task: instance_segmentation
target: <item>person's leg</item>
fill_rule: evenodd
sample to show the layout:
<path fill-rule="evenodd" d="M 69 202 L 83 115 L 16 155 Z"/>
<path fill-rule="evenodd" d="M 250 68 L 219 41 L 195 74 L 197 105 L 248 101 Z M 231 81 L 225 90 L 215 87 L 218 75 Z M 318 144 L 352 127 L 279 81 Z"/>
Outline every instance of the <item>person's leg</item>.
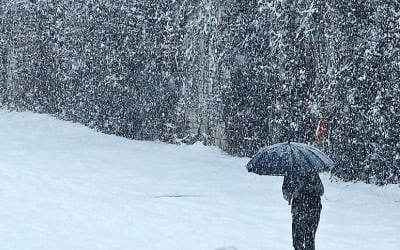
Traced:
<path fill-rule="evenodd" d="M 293 215 L 292 216 L 292 230 L 293 246 L 295 250 L 304 250 L 305 232 L 306 231 L 304 225 L 305 225 L 303 220 L 304 216 L 299 214 L 295 214 Z"/>
<path fill-rule="evenodd" d="M 307 226 L 307 231 L 305 235 L 305 250 L 315 250 L 315 238 L 316 230 L 317 230 L 320 218 L 320 209 L 318 212 L 318 210 L 314 212 L 307 215 L 307 219 L 305 219 L 305 223 Z"/>

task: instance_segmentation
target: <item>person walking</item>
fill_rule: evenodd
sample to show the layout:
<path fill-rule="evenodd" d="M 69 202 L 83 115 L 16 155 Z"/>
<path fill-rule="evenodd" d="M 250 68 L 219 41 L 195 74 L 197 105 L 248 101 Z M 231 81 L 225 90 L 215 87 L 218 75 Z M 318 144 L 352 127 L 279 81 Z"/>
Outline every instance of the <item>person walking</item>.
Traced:
<path fill-rule="evenodd" d="M 291 205 L 292 221 L 292 230 L 293 246 L 295 250 L 315 250 L 315 235 L 319 223 L 321 210 L 322 210 L 321 197 L 324 192 L 324 188 L 318 173 L 312 173 L 301 176 L 288 175 L 284 176 L 284 181 L 282 187 L 283 198 L 288 201 L 289 205 Z"/>

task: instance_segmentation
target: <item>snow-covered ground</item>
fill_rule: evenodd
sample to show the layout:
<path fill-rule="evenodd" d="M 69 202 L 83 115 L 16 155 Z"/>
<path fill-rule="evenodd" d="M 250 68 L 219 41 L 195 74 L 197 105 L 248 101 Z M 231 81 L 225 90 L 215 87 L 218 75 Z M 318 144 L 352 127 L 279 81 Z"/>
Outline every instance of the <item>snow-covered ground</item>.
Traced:
<path fill-rule="evenodd" d="M 216 148 L 203 146 L 199 144 L 179 146 L 160 143 L 136 141 L 98 133 L 78 124 L 57 120 L 49 116 L 29 113 L 11 113 L 0 109 L 0 250 L 7 250 L 73 250 L 113 250 L 207 250 L 226 249 L 249 250 L 291 250 L 291 221 L 290 208 L 283 199 L 281 193 L 282 177 L 259 176 L 247 173 L 245 165 L 249 159 L 228 156 Z M 316 240 L 318 250 L 398 250 L 400 241 L 400 188 L 394 185 L 383 188 L 359 183 L 329 182 L 329 175 L 322 175 L 326 193 L 323 199 L 323 209 Z"/>

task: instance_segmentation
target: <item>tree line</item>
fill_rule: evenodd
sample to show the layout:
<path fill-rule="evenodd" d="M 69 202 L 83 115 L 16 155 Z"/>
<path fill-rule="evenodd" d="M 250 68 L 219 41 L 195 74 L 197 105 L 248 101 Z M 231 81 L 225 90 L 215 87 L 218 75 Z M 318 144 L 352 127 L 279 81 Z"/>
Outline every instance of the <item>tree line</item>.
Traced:
<path fill-rule="evenodd" d="M 324 142 L 317 146 L 330 155 L 335 162 L 334 175 L 345 180 L 359 180 L 376 184 L 398 183 L 400 172 L 400 3 L 396 0 L 292 0 L 288 1 L 268 0 L 243 1 L 239 0 L 156 0 L 152 1 L 100 0 L 83 1 L 79 0 L 0 0 L 0 104 L 12 110 L 26 110 L 51 114 L 61 119 L 82 123 L 101 132 L 142 140 L 158 140 L 174 143 L 202 141 L 209 145 L 216 145 L 233 155 L 250 156 L 263 146 L 291 139 L 301 142 L 314 143 L 314 132 L 319 118 L 326 118 L 328 131 Z"/>

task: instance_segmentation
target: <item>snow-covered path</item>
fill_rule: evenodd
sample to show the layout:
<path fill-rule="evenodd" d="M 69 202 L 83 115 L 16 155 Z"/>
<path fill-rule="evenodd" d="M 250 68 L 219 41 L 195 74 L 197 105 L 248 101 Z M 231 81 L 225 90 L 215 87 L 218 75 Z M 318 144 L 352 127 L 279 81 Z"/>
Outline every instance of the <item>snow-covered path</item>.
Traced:
<path fill-rule="evenodd" d="M 282 177 L 257 176 L 247 173 L 244 166 L 249 159 L 228 156 L 217 149 L 196 144 L 191 146 L 180 146 L 149 142 L 134 141 L 95 132 L 81 125 L 57 120 L 49 116 L 29 113 L 11 113 L 0 109 L 0 250 L 73 250 L 132 250 L 205 250 L 226 249 L 249 250 L 291 250 L 291 221 L 290 208 L 281 196 Z M 400 239 L 400 188 L 394 185 L 382 188 L 359 183 L 330 183 L 328 175 L 322 175 L 326 194 L 323 198 L 323 208 L 320 225 L 317 234 L 317 250 L 398 250 Z"/>

